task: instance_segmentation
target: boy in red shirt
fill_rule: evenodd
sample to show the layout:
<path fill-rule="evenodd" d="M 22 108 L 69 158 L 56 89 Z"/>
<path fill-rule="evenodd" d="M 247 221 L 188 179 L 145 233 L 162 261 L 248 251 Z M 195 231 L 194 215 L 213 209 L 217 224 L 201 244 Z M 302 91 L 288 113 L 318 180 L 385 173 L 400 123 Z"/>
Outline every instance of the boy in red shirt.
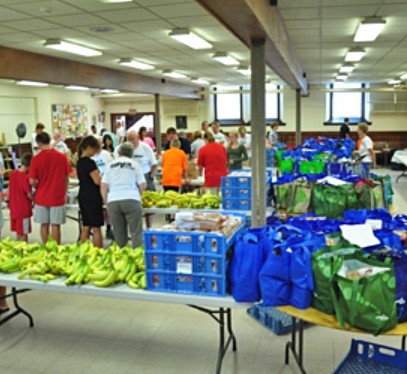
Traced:
<path fill-rule="evenodd" d="M 29 178 L 28 173 L 32 157 L 31 153 L 25 153 L 21 158 L 21 165 L 19 169 L 12 171 L 9 177 L 8 197 L 10 213 L 11 232 L 16 232 L 17 240 L 28 241 L 28 235 L 31 231 L 32 202 L 33 198 L 32 192 L 32 188 L 29 182 Z"/>

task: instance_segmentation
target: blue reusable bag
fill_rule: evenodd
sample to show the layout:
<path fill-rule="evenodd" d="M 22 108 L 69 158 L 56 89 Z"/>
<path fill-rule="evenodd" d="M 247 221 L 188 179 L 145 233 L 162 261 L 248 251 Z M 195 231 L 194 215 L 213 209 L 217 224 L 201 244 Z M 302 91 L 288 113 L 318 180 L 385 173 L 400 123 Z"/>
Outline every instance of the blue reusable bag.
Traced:
<path fill-rule="evenodd" d="M 405 254 L 403 257 L 394 259 L 393 264 L 395 273 L 396 285 L 396 297 L 397 317 L 399 322 L 407 322 L 407 257 Z"/>
<path fill-rule="evenodd" d="M 232 297 L 239 302 L 255 302 L 261 300 L 258 278 L 259 273 L 263 265 L 265 257 L 264 246 L 263 248 L 262 240 L 263 230 L 259 229 L 250 229 L 240 234 L 236 240 L 234 252 L 229 269 L 229 278 Z"/>

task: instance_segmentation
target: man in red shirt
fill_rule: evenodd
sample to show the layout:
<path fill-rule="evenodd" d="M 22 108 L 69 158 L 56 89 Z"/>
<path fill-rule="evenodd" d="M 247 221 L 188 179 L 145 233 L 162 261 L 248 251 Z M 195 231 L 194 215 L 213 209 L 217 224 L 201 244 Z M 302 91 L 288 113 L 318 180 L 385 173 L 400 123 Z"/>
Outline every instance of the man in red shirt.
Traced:
<path fill-rule="evenodd" d="M 221 144 L 216 142 L 212 133 L 206 132 L 204 135 L 204 139 L 206 143 L 200 150 L 198 156 L 198 164 L 201 175 L 204 168 L 204 175 L 205 179 L 204 186 L 206 190 L 209 190 L 214 193 L 218 193 L 221 185 L 221 177 L 228 175 L 227 164 L 227 153 L 225 147 Z"/>
<path fill-rule="evenodd" d="M 67 157 L 51 147 L 50 142 L 50 137 L 48 133 L 42 132 L 36 136 L 36 141 L 41 151 L 32 160 L 29 172 L 30 184 L 36 188 L 34 212 L 34 222 L 41 224 L 40 233 L 42 241 L 46 242 L 50 233 L 50 224 L 51 226 L 51 236 L 59 245 L 61 238 L 60 225 L 65 223 L 65 206 L 66 196 L 69 180 L 68 176 L 71 170 Z"/>

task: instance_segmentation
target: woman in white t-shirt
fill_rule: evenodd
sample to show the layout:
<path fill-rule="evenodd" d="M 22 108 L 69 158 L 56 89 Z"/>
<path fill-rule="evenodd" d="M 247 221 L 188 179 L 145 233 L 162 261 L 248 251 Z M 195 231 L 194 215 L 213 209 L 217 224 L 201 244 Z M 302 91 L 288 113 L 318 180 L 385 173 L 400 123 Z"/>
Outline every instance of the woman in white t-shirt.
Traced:
<path fill-rule="evenodd" d="M 117 151 L 119 157 L 117 158 L 108 165 L 102 178 L 101 190 L 103 199 L 107 206 L 113 227 L 115 240 L 120 247 L 124 247 L 128 241 L 128 229 L 130 230 L 131 242 L 133 248 L 139 247 L 142 243 L 142 216 L 141 193 L 146 189 L 146 181 L 143 173 L 137 162 L 132 159 L 134 149 L 132 144 L 128 142 L 124 142 L 119 147 Z"/>
<path fill-rule="evenodd" d="M 369 129 L 367 124 L 363 123 L 358 125 L 358 135 L 361 140 L 361 145 L 359 151 L 359 156 L 357 161 L 362 164 L 362 178 L 369 178 L 371 168 L 376 166 L 375 155 L 373 149 L 373 143 L 371 139 L 367 134 Z"/>

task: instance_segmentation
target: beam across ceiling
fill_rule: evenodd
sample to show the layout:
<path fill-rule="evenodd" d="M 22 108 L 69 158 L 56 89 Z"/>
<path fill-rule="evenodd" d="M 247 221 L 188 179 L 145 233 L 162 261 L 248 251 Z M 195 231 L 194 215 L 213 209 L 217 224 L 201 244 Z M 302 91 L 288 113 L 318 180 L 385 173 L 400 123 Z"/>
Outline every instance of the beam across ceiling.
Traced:
<path fill-rule="evenodd" d="M 126 92 L 133 92 L 149 94 L 156 94 L 193 99 L 201 99 L 196 86 L 180 84 L 162 79 L 154 78 L 98 66 L 44 55 L 10 48 L 0 46 L 0 77 L 5 79 L 28 80 L 47 82 L 51 84 L 88 86 L 92 88 L 102 88 L 116 89 Z"/>
<path fill-rule="evenodd" d="M 255 0 L 224 0 L 220 1 L 210 0 L 197 0 L 204 8 L 214 16 L 228 29 L 247 46 L 251 48 L 253 42 L 257 40 L 265 40 L 266 54 L 266 64 L 285 82 L 294 89 L 301 89 L 305 95 L 308 89 L 307 81 L 300 62 L 293 49 L 282 18 L 276 6 L 271 6 L 269 2 L 265 0 L 261 1 Z"/>

